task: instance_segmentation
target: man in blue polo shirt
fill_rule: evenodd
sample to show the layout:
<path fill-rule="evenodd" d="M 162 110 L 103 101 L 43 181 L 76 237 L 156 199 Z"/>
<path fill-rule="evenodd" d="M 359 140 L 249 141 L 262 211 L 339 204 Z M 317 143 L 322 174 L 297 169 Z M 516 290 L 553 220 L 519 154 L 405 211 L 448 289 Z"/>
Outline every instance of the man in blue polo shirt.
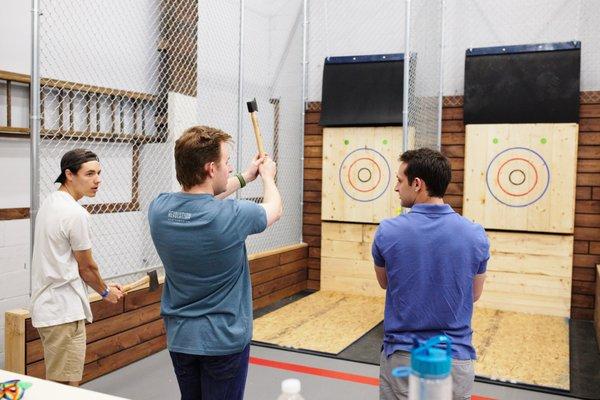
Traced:
<path fill-rule="evenodd" d="M 478 300 L 482 292 L 489 252 L 489 242 L 482 227 L 462 217 L 442 200 L 451 178 L 451 168 L 448 159 L 437 151 L 423 148 L 406 152 L 401 155 L 395 190 L 399 195 L 402 207 L 412 208 L 409 213 L 382 221 L 376 233 L 372 249 L 376 275 L 380 286 L 386 290 L 383 343 L 380 364 L 380 399 L 406 399 L 408 392 L 408 380 L 391 377 L 391 370 L 399 366 L 408 365 L 414 338 L 424 341 L 434 336 L 444 334 L 452 339 L 453 371 L 453 399 L 470 399 L 474 378 L 473 360 L 477 358 L 472 343 L 471 322 L 474 302 Z"/>
<path fill-rule="evenodd" d="M 177 178 L 182 187 L 182 192 L 160 194 L 149 206 L 149 220 L 152 238 L 165 269 L 166 275 L 161 304 L 161 313 L 166 327 L 168 347 L 183 400 L 191 399 L 230 400 L 242 399 L 248 369 L 250 340 L 252 335 L 252 294 L 245 240 L 249 235 L 261 232 L 280 218 L 282 211 L 282 202 L 274 179 L 276 172 L 275 163 L 267 157 L 260 159 L 256 156 L 250 167 L 243 173 L 230 177 L 229 145 L 230 135 L 220 130 L 204 126 L 189 128 L 175 143 L 175 161 Z M 264 191 L 262 205 L 244 200 L 222 199 L 256 178 L 260 172 Z"/>

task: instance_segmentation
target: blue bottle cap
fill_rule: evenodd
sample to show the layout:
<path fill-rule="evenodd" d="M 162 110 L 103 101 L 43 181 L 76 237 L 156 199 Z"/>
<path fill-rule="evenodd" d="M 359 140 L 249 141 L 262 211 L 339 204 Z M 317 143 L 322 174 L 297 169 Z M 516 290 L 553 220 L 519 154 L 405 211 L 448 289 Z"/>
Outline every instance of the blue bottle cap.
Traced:
<path fill-rule="evenodd" d="M 411 369 L 414 374 L 420 377 L 425 378 L 442 379 L 449 375 L 451 371 L 452 362 L 451 351 L 451 341 L 447 336 L 441 335 L 430 339 L 423 345 L 411 351 Z M 442 343 L 446 343 L 446 350 L 433 347 Z"/>

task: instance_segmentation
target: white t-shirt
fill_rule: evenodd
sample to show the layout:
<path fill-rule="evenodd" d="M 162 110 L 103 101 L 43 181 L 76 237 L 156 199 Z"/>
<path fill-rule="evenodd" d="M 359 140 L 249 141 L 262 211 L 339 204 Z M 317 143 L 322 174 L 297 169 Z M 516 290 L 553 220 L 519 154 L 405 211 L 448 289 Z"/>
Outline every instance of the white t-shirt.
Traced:
<path fill-rule="evenodd" d="M 36 220 L 33 255 L 32 260 L 32 286 L 31 313 L 32 323 L 34 327 L 52 326 L 84 319 L 92 323 L 92 315 L 87 293 L 87 287 L 79 275 L 78 264 L 72 252 L 90 249 L 91 245 L 89 226 L 89 214 L 70 194 L 60 191 L 56 191 L 46 198 L 39 209 Z"/>

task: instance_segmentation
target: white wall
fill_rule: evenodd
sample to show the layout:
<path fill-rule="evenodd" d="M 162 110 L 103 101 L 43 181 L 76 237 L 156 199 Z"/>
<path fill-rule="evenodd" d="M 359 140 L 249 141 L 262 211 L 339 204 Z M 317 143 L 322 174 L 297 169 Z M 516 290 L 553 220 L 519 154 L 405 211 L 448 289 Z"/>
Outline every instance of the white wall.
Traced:
<path fill-rule="evenodd" d="M 29 296 L 29 219 L 7 221 L 0 221 L 0 280 L 3 288 L 0 293 L 0 369 L 4 362 L 4 317 L 4 311 L 28 306 Z M 0 169 L 3 173 L 3 182 L 0 186 L 0 208 L 22 208 L 29 207 L 29 140 L 0 138 Z"/>
<path fill-rule="evenodd" d="M 0 13 L 0 55 L 0 69 L 15 72 L 29 74 L 30 70 L 30 41 L 31 19 L 31 2 L 22 0 L 2 0 L 2 13 Z"/>

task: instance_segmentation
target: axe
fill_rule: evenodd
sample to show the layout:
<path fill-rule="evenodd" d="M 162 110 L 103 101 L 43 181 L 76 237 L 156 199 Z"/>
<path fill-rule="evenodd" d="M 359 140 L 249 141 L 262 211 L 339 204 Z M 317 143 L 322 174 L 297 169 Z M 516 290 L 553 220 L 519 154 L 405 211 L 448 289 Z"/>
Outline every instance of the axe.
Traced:
<path fill-rule="evenodd" d="M 159 285 L 158 278 L 156 269 L 151 271 L 147 272 L 147 275 L 140 279 L 127 285 L 123 286 L 123 293 L 129 292 L 144 285 L 149 284 L 149 291 L 152 292 L 158 289 Z"/>
<path fill-rule="evenodd" d="M 258 109 L 255 97 L 253 100 L 247 103 L 248 110 L 250 114 L 251 120 L 253 125 L 253 129 L 256 140 L 260 158 L 261 157 L 264 156 L 265 152 L 264 148 L 263 139 L 261 134 L 257 116 Z"/>

